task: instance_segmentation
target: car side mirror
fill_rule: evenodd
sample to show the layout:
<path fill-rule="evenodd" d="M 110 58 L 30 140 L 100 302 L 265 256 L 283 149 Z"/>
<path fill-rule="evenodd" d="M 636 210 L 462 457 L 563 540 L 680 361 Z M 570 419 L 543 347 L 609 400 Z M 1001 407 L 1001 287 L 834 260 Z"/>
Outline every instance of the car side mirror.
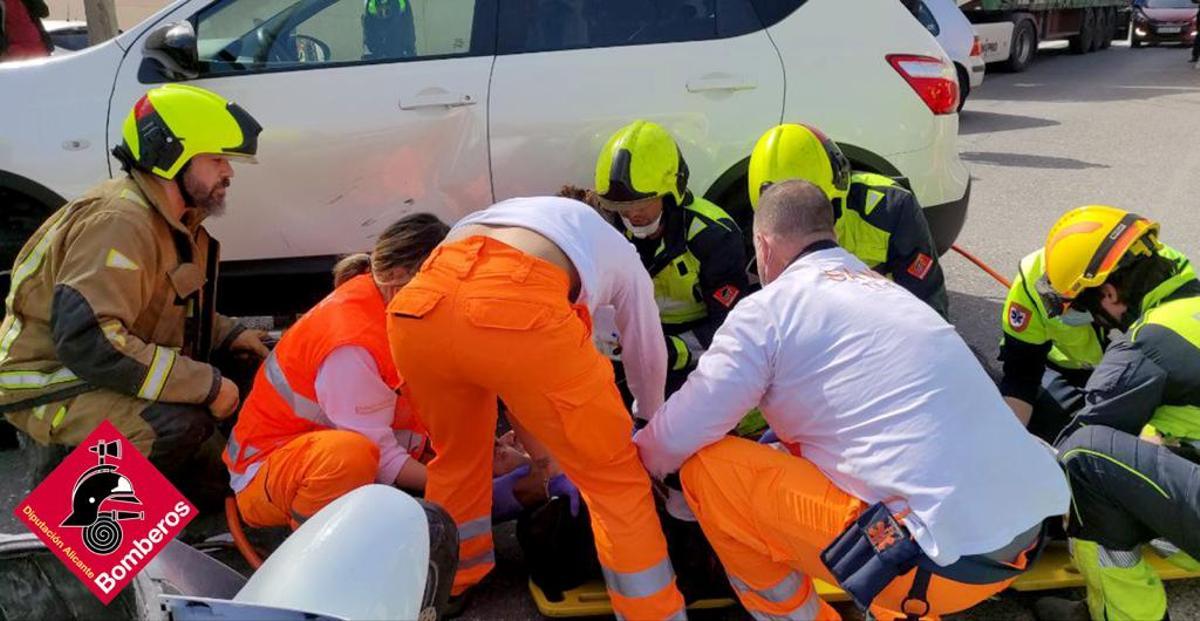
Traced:
<path fill-rule="evenodd" d="M 165 77 L 174 80 L 184 80 L 198 77 L 200 67 L 195 30 L 192 24 L 186 20 L 165 25 L 151 32 L 146 39 L 144 45 L 144 54 L 146 58 L 151 59 L 159 64 Z"/>

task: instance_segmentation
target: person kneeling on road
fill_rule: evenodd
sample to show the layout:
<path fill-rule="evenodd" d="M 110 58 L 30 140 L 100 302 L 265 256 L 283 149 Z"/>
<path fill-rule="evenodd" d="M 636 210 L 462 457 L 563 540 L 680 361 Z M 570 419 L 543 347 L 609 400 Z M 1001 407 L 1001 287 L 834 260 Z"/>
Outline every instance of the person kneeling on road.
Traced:
<path fill-rule="evenodd" d="M 785 181 L 766 190 L 755 215 L 754 242 L 763 289 L 742 301 L 731 313 L 687 382 L 634 438 L 643 461 L 653 477 L 663 478 L 678 470 L 683 496 L 718 554 L 743 605 L 757 619 L 837 619 L 837 613 L 817 596 L 811 577 L 843 585 L 861 607 L 870 606 L 879 618 L 936 616 L 964 609 L 1007 587 L 1033 560 L 1046 518 L 1067 512 L 1069 488 L 1050 450 L 1020 427 L 958 333 L 930 308 L 835 244 L 833 211 L 824 192 L 805 181 Z M 748 409 L 757 406 L 791 454 L 725 434 Z"/>
<path fill-rule="evenodd" d="M 1000 390 L 1019 420 L 1035 435 L 1052 443 L 1072 417 L 1084 404 L 1083 389 L 1108 344 L 1108 327 L 1095 321 L 1090 313 L 1075 307 L 1064 309 L 1054 301 L 1055 295 L 1045 278 L 1045 249 L 1039 249 L 1022 259 L 1001 312 L 1002 342 L 999 357 L 1003 364 Z M 1161 257 L 1182 258 L 1181 254 L 1165 245 L 1158 250 Z"/>
<path fill-rule="evenodd" d="M 836 143 L 814 127 L 801 124 L 783 124 L 769 130 L 758 141 L 750 157 L 748 178 L 751 205 L 757 208 L 761 193 L 773 183 L 794 179 L 806 180 L 824 191 L 832 204 L 836 218 L 835 231 L 839 245 L 877 272 L 896 282 L 932 307 L 944 318 L 948 318 L 948 299 L 945 287 L 945 278 L 925 215 L 915 196 L 889 177 L 872 173 L 852 172 L 850 163 Z"/>
<path fill-rule="evenodd" d="M 1037 604 L 1042 619 L 1092 619 L 1113 621 L 1162 619 L 1167 616 L 1167 597 L 1160 578 L 1143 557 L 1142 544 L 1192 572 L 1200 568 L 1200 501 L 1196 494 L 1200 476 L 1200 284 L 1188 259 L 1163 247 L 1158 240 L 1158 225 L 1136 214 L 1106 206 L 1087 206 L 1065 214 L 1050 231 L 1045 245 L 1046 277 L 1057 308 L 1087 312 L 1103 327 L 1125 333 L 1109 347 L 1084 388 L 1083 406 L 1058 442 L 1059 460 L 1068 474 L 1074 497 L 1068 528 L 1074 561 L 1087 583 L 1086 603 L 1047 598 Z"/>
<path fill-rule="evenodd" d="M 262 357 L 268 353 L 258 334 L 215 312 L 218 248 L 201 223 L 224 212 L 226 193 L 234 174 L 230 159 L 255 156 L 260 125 L 243 109 L 206 90 L 184 85 L 168 85 L 152 89 L 139 100 L 124 122 L 122 144 L 113 151 L 128 176 L 103 183 L 51 215 L 18 254 L 0 337 L 0 412 L 35 441 L 34 485 L 105 419 L 111 423 L 201 510 L 219 507 L 227 491 L 220 461 L 221 434 L 216 431 L 217 420 L 232 416 L 240 400 L 237 386 L 210 363 L 213 353 L 234 349 Z"/>
<path fill-rule="evenodd" d="M 689 172 L 681 151 L 664 127 L 640 119 L 614 133 L 601 152 L 595 168 L 595 192 L 598 206 L 610 215 L 611 222 L 634 245 L 645 269 L 650 273 L 655 289 L 655 298 L 666 338 L 669 370 L 666 391 L 668 395 L 680 387 L 728 313 L 748 291 L 747 264 L 741 230 L 722 208 L 704 199 L 695 197 L 687 187 Z"/>
<path fill-rule="evenodd" d="M 450 228 L 431 214 L 414 214 L 395 222 L 381 234 L 368 261 L 357 255 L 344 259 L 334 277 L 341 285 L 288 329 L 259 371 L 223 454 L 241 515 L 251 526 L 297 526 L 326 505 L 354 489 L 373 482 L 392 484 L 410 491 L 423 492 L 427 473 L 421 460 L 426 446 L 425 434 L 410 407 L 387 346 L 385 303 L 410 280 L 436 245 L 443 239 Z"/>
<path fill-rule="evenodd" d="M 509 199 L 461 220 L 416 276 L 389 304 L 388 331 L 395 363 L 437 455 L 428 468 L 427 498 L 445 507 L 459 525 L 460 565 L 452 593 L 461 596 L 494 568 L 490 471 L 499 396 L 508 408 L 523 445 L 540 464 L 553 457 L 589 506 L 598 553 L 616 614 L 629 619 L 683 618 L 684 604 L 675 582 L 647 476 L 632 444 L 632 423 L 614 383 L 612 366 L 592 344 L 590 315 L 598 306 L 614 306 L 631 388 L 639 407 L 653 412 L 662 404 L 667 359 L 651 283 L 632 246 L 592 208 L 567 198 Z M 555 476 L 546 481 L 551 496 L 568 478 Z"/>

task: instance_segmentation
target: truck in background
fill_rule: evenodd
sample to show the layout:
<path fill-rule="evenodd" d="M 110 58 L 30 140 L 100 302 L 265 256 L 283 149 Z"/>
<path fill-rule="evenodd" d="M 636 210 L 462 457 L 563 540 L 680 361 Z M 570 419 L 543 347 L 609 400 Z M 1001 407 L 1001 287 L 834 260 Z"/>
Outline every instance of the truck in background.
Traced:
<path fill-rule="evenodd" d="M 958 0 L 960 8 L 974 26 L 980 40 L 985 61 L 990 64 L 995 63 L 1005 70 L 1016 72 L 1024 70 L 1035 58 L 1041 41 L 1069 40 L 1072 53 L 1083 54 L 1108 48 L 1114 39 L 1122 39 L 1128 36 L 1131 10 L 1129 0 Z"/>

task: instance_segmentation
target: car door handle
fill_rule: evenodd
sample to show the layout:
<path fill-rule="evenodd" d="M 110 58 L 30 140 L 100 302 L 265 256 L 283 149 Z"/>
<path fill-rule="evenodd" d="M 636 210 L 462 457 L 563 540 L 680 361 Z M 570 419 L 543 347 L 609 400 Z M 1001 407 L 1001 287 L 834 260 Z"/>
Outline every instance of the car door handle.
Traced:
<path fill-rule="evenodd" d="M 724 74 L 718 74 L 689 79 L 686 84 L 687 90 L 692 93 L 714 91 L 735 91 L 756 89 L 757 85 L 754 81 L 744 76 L 740 76 Z"/>
<path fill-rule="evenodd" d="M 441 107 L 451 108 L 475 105 L 476 101 L 470 95 L 459 93 L 440 92 L 436 93 L 425 94 L 399 100 L 399 107 L 403 110 L 412 110 Z"/>

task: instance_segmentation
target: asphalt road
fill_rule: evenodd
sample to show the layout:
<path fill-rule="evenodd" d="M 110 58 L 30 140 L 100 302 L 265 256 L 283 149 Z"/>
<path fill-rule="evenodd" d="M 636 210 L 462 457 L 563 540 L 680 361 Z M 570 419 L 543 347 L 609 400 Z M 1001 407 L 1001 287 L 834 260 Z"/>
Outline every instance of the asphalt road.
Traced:
<path fill-rule="evenodd" d="M 1200 71 L 1185 62 L 1188 53 L 1177 48 L 1130 49 L 1121 44 L 1108 51 L 1075 57 L 1059 47 L 1048 50 L 1025 74 L 989 74 L 984 85 L 973 94 L 960 118 L 961 150 L 975 180 L 969 217 L 958 243 L 1007 275 L 1014 271 L 1019 259 L 1042 243 L 1049 226 L 1064 211 L 1087 203 L 1106 203 L 1132 209 L 1163 222 L 1163 239 L 1188 255 L 1200 257 L 1200 218 L 1195 191 L 1200 174 L 1200 159 L 1192 148 L 1200 138 Z M 994 359 L 998 340 L 999 309 L 1004 292 L 993 279 L 952 253 L 943 258 L 949 279 L 952 319 L 970 343 Z M 482 585 L 464 619 L 517 620 L 540 618 L 527 593 L 521 555 L 509 528 L 497 534 L 498 570 Z M 955 619 L 988 620 L 1033 619 L 1030 608 L 1033 597 L 1007 593 Z M 1176 619 L 1200 618 L 1200 592 L 1196 583 L 1170 584 L 1171 614 Z M 0 532 L 17 532 L 20 527 L 11 514 L 22 491 L 19 477 L 2 477 L 0 487 Z M 0 453 L 0 472 L 18 473 L 23 467 L 13 452 Z M 748 619 L 740 610 L 705 615 L 705 618 Z"/>

